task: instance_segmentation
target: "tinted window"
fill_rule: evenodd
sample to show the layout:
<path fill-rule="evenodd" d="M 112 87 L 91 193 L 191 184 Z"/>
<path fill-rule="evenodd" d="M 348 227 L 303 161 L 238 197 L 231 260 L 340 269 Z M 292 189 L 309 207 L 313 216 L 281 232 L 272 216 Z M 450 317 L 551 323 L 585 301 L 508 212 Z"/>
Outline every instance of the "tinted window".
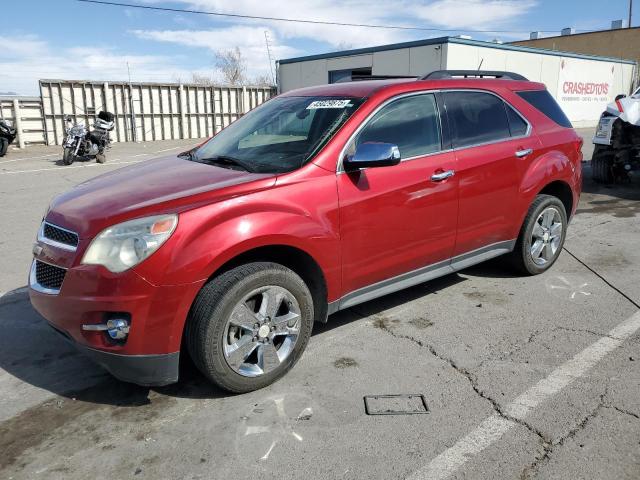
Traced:
<path fill-rule="evenodd" d="M 547 90 L 533 90 L 531 91 L 525 91 L 517 92 L 517 94 L 560 126 L 572 128 L 572 124 L 571 123 L 553 97 L 549 93 Z"/>
<path fill-rule="evenodd" d="M 523 120 L 521 116 L 510 106 L 505 104 L 510 129 L 512 137 L 522 136 L 526 134 L 528 127 L 527 123 Z"/>
<path fill-rule="evenodd" d="M 441 142 L 437 108 L 434 96 L 430 94 L 423 94 L 403 98 L 390 103 L 377 112 L 358 135 L 355 140 L 355 146 L 365 142 L 382 142 L 394 144 L 398 146 L 402 158 L 413 157 L 435 152 L 441 150 Z"/>
<path fill-rule="evenodd" d="M 504 102 L 499 98 L 490 94 L 478 92 L 446 92 L 444 96 L 448 117 L 451 123 L 454 147 L 462 147 L 490 142 L 508 138 L 511 136 Z"/>

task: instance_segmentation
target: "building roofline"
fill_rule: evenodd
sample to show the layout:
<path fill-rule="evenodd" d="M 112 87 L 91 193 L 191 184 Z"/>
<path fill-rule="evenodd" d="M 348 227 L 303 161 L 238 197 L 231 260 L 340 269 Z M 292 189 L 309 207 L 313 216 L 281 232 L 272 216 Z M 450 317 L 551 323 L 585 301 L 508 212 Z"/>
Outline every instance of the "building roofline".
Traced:
<path fill-rule="evenodd" d="M 582 36 L 614 32 L 622 32 L 632 30 L 636 30 L 640 29 L 640 25 L 635 27 L 627 28 L 611 29 L 597 30 L 584 32 L 574 33 L 570 35 L 556 35 L 534 39 L 517 40 L 515 41 L 509 42 L 509 44 L 517 44 L 523 42 L 535 42 L 545 40 L 560 38 L 569 38 L 578 36 Z"/>
<path fill-rule="evenodd" d="M 448 36 L 386 45 L 326 53 L 278 60 L 280 65 L 308 61 L 353 56 L 400 49 L 416 47 L 451 43 L 497 49 L 564 57 L 630 64 L 636 64 L 637 62 L 633 60 L 561 51 L 508 44 L 500 44 L 491 42 L 460 38 Z"/>

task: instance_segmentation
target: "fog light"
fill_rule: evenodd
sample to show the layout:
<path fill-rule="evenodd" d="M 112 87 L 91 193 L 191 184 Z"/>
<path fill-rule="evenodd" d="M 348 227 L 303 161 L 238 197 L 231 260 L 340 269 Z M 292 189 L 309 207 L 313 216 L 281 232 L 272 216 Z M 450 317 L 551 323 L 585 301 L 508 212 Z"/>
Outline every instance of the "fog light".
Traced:
<path fill-rule="evenodd" d="M 108 334 L 112 339 L 117 340 L 121 340 L 125 339 L 128 335 L 129 331 L 129 324 L 127 320 L 121 319 L 109 319 L 106 325 L 107 329 L 106 330 Z"/>

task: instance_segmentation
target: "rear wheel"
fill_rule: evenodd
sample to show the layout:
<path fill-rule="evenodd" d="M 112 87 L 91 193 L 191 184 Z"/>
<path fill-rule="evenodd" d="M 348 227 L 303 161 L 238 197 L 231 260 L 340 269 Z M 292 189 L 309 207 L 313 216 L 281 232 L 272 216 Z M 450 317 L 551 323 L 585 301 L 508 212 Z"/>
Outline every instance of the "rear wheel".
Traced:
<path fill-rule="evenodd" d="M 4 156 L 6 154 L 8 147 L 9 143 L 7 139 L 3 138 L 0 138 L 0 157 Z"/>
<path fill-rule="evenodd" d="M 601 183 L 612 183 L 614 179 L 612 169 L 612 163 L 614 151 L 609 147 L 598 145 L 596 145 L 592 158 L 591 164 L 592 170 L 592 178 L 594 182 Z"/>
<path fill-rule="evenodd" d="M 314 315 L 313 299 L 304 281 L 293 271 L 279 264 L 267 262 L 256 262 L 239 266 L 211 280 L 199 293 L 192 307 L 186 328 L 186 340 L 189 353 L 199 370 L 212 382 L 229 391 L 239 393 L 255 390 L 271 384 L 289 371 L 300 357 L 305 348 L 311 333 Z"/>
<path fill-rule="evenodd" d="M 70 165 L 74 162 L 75 158 L 75 156 L 71 147 L 65 147 L 63 151 L 63 163 L 66 165 Z"/>
<path fill-rule="evenodd" d="M 566 234 L 567 224 L 567 217 L 563 203 L 558 198 L 547 195 L 538 195 L 532 204 L 526 217 L 514 250 L 511 255 L 513 263 L 521 272 L 531 275 L 540 274 L 550 268 L 557 259 L 563 246 Z"/>

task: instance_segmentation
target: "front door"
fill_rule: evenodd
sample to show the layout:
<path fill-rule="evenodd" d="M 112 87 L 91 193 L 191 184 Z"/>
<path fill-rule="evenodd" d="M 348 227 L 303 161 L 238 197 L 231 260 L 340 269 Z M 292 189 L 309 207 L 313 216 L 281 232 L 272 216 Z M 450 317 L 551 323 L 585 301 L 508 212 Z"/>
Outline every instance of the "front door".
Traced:
<path fill-rule="evenodd" d="M 387 142 L 398 146 L 402 160 L 398 165 L 366 169 L 349 173 L 338 171 L 337 180 L 340 209 L 340 225 L 342 248 L 343 282 L 343 295 L 430 265 L 448 260 L 452 255 L 456 234 L 458 199 L 455 155 L 449 151 L 443 151 L 438 107 L 433 94 L 424 93 L 397 98 L 387 103 L 373 115 L 351 141 L 346 154 L 352 154 L 359 144 L 366 142 Z"/>

